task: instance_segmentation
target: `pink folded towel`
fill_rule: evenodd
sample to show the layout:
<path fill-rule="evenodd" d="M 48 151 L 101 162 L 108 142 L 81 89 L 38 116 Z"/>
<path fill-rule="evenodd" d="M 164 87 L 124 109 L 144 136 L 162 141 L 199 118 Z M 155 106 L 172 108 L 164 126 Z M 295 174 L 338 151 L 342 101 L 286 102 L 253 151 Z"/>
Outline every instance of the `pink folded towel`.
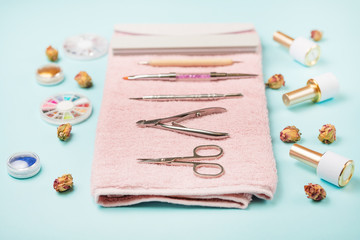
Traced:
<path fill-rule="evenodd" d="M 260 47 L 258 53 L 227 55 L 226 58 L 243 61 L 243 63 L 213 69 L 205 68 L 160 68 L 138 65 L 138 62 L 158 58 L 169 58 L 169 56 L 153 56 L 146 55 L 128 56 L 113 56 L 110 52 L 102 105 L 98 121 L 91 181 L 91 190 L 96 202 L 104 207 L 126 206 L 143 202 L 156 201 L 187 205 L 235 208 L 246 208 L 254 195 L 262 199 L 272 199 L 276 188 L 277 178 L 269 130 L 264 83 L 262 79 L 261 52 Z M 137 158 L 153 158 L 191 155 L 195 146 L 207 144 L 219 145 L 224 151 L 223 157 L 212 162 L 221 164 L 225 170 L 225 174 L 218 178 L 205 179 L 195 176 L 190 166 L 173 166 L 138 163 Z M 207 107 L 226 107 L 227 112 L 184 121 L 180 124 L 190 127 L 229 133 L 231 138 L 220 140 L 209 140 L 154 128 L 141 128 L 136 125 L 137 120 L 161 118 Z M 257 78 L 206 82 L 129 81 L 121 78 L 125 76 L 150 73 L 183 72 L 206 72 L 215 70 L 219 72 L 242 72 L 259 74 Z M 236 93 L 241 92 L 245 97 L 212 101 L 190 101 L 152 102 L 128 100 L 132 97 L 166 94 Z M 170 56 L 172 58 L 184 58 L 184 56 Z M 190 58 L 199 58 L 199 56 L 186 56 Z"/>

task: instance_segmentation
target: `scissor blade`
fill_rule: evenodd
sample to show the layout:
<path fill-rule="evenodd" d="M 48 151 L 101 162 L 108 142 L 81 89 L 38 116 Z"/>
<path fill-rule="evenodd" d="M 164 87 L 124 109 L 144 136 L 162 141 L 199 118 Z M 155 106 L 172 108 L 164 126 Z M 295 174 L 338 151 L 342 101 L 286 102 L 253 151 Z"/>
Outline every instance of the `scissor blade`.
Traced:
<path fill-rule="evenodd" d="M 158 158 L 154 159 L 153 159 L 140 158 L 136 160 L 140 160 L 138 161 L 145 163 L 168 163 L 174 161 L 174 158 Z"/>

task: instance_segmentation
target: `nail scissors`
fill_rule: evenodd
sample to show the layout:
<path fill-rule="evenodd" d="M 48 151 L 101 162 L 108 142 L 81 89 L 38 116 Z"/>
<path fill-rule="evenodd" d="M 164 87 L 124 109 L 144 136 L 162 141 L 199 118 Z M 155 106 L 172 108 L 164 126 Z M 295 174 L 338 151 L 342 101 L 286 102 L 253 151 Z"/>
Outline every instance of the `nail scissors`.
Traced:
<path fill-rule="evenodd" d="M 193 156 L 181 157 L 156 158 L 154 159 L 136 159 L 143 163 L 153 163 L 158 164 L 175 165 L 192 165 L 194 174 L 199 177 L 208 178 L 212 178 L 219 177 L 224 174 L 224 169 L 222 165 L 216 163 L 204 162 L 198 162 L 195 160 L 199 160 L 199 161 L 207 159 L 208 160 L 213 160 L 222 157 L 223 153 L 223 149 L 216 145 L 201 145 L 193 148 Z M 218 150 L 218 154 L 208 155 L 203 155 L 197 152 L 203 150 L 207 150 L 209 149 Z M 199 168 L 216 168 L 218 171 L 214 173 L 203 173 Z"/>
<path fill-rule="evenodd" d="M 205 138 L 218 140 L 219 139 L 223 139 L 229 137 L 229 134 L 224 132 L 218 132 L 206 130 L 197 129 L 189 128 L 179 124 L 179 122 L 192 118 L 196 118 L 212 114 L 226 112 L 226 108 L 216 107 L 211 107 L 209 108 L 205 108 L 196 110 L 189 112 L 184 113 L 169 117 L 150 120 L 141 120 L 135 123 L 140 127 L 152 127 L 161 129 L 168 130 L 193 136 Z M 169 122 L 172 124 L 164 124 Z"/>

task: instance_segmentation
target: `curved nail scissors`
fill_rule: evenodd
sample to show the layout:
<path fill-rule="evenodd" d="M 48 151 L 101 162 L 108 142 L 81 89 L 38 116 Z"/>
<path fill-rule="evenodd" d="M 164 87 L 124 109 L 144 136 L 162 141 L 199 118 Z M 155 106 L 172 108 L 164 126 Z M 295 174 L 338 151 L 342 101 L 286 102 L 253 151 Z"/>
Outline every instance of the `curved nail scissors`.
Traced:
<path fill-rule="evenodd" d="M 193 152 L 193 156 L 181 157 L 156 158 L 154 159 L 136 159 L 143 163 L 149 163 L 162 164 L 171 165 L 175 164 L 180 165 L 192 165 L 194 174 L 199 177 L 210 178 L 219 177 L 224 174 L 224 169 L 222 165 L 216 163 L 204 162 L 198 162 L 195 160 L 213 160 L 222 157 L 223 153 L 223 149 L 216 145 L 201 145 L 194 148 Z M 203 155 L 197 152 L 203 150 L 207 150 L 209 149 L 219 150 L 217 154 L 209 155 Z M 214 173 L 204 173 L 199 171 L 200 168 L 216 168 L 218 171 Z"/>

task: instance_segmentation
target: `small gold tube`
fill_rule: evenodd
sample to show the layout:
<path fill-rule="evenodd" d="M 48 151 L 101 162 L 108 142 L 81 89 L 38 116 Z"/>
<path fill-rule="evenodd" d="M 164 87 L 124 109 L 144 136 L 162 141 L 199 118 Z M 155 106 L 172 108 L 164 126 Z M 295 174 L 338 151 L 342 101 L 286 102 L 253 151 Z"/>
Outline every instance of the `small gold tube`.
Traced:
<path fill-rule="evenodd" d="M 308 100 L 312 100 L 313 102 L 317 102 L 320 100 L 321 96 L 321 92 L 319 87 L 317 83 L 312 79 L 311 79 L 307 82 L 307 86 L 304 87 L 293 91 L 288 93 L 283 94 L 282 98 L 284 103 L 286 106 L 290 106 Z"/>
<path fill-rule="evenodd" d="M 297 144 L 294 144 L 291 148 L 289 153 L 290 157 L 291 157 L 304 163 L 312 167 L 317 168 L 323 154 L 317 152 Z"/>
<path fill-rule="evenodd" d="M 274 32 L 273 36 L 273 40 L 274 40 L 284 46 L 288 48 L 289 48 L 292 43 L 294 40 L 294 39 L 279 31 L 275 31 L 277 32 Z"/>

